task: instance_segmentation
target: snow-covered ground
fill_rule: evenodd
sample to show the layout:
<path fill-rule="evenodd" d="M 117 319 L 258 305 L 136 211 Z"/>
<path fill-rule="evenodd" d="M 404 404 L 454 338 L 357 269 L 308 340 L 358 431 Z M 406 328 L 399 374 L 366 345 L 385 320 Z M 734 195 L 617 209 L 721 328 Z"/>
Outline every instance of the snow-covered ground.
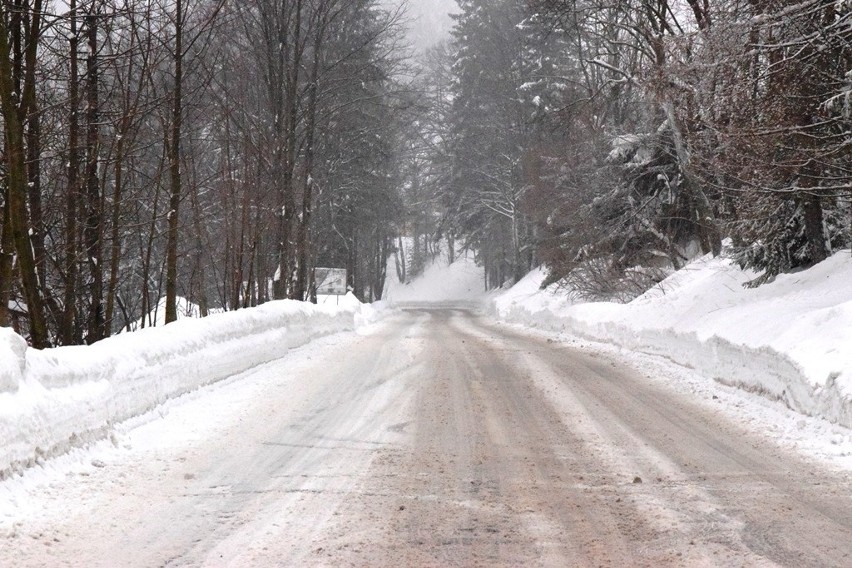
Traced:
<path fill-rule="evenodd" d="M 275 554 L 288 545 L 310 554 L 309 544 L 334 507 L 342 500 L 383 443 L 402 436 L 386 426 L 401 423 L 413 391 L 406 380 L 389 380 L 406 375 L 411 354 L 399 352 L 398 346 L 376 330 L 384 330 L 382 321 L 368 326 L 362 318 L 355 332 L 333 333 L 296 348 L 281 346 L 275 359 L 165 402 L 155 409 L 114 426 L 109 438 L 68 452 L 0 482 L 0 566 L 78 567 L 223 566 L 288 566 L 315 565 Z M 376 385 L 375 366 L 388 375 L 386 382 Z M 313 498 L 309 511 L 303 510 L 305 496 Z M 417 352 L 417 342 L 400 340 Z M 273 498 L 263 499 L 266 491 L 277 493 Z M 362 315 L 369 315 L 369 307 L 361 307 Z"/>
<path fill-rule="evenodd" d="M 288 350 L 302 345 L 318 337 L 356 328 L 375 319 L 381 307 L 363 305 L 350 295 L 335 304 L 314 305 L 290 301 L 271 302 L 257 308 L 219 314 L 202 319 L 186 318 L 167 326 L 118 335 L 90 346 L 64 347 L 39 351 L 28 348 L 22 339 L 7 329 L 0 328 L 0 478 L 96 440 L 110 437 L 116 424 L 143 414 L 168 401 L 194 389 L 229 377 L 283 356 Z"/>
<path fill-rule="evenodd" d="M 30 466 L 25 473 L 0 481 L 0 538 L 11 544 L 5 554 L 25 565 L 151 565 L 133 554 L 154 542 L 170 542 L 185 554 L 199 533 L 207 541 L 191 554 L 261 554 L 251 546 L 279 542 L 282 534 L 311 543 L 319 527 L 335 526 L 333 535 L 349 535 L 357 523 L 325 524 L 365 470 L 377 448 L 401 437 L 415 403 L 411 370 L 430 361 L 422 353 L 430 310 L 413 311 L 421 318 L 412 330 L 402 332 L 390 325 L 401 313 L 375 326 L 366 326 L 391 310 L 362 305 L 350 297 L 316 306 L 286 301 L 118 336 L 93 346 L 34 351 L 8 330 L 0 329 L 0 465 L 5 475 Z M 804 390 L 808 372 L 835 372 L 836 394 L 848 386 L 850 367 L 843 343 L 852 325 L 846 306 L 852 264 L 846 252 L 806 272 L 781 277 L 774 283 L 753 291 L 739 285 L 751 276 L 718 259 L 703 258 L 630 304 L 572 304 L 561 291 L 538 289 L 543 275 L 537 270 L 512 289 L 482 293 L 482 272 L 468 256 L 451 265 L 439 258 L 414 285 L 388 284 L 398 302 L 464 303 L 489 310 L 507 324 L 539 333 L 555 343 L 552 357 L 569 345 L 606 361 L 623 360 L 649 381 L 675 391 L 714 414 L 842 472 L 852 472 L 852 430 L 839 424 L 792 410 L 790 398 L 766 396 L 782 363 L 798 369 Z M 533 365 L 526 375 L 539 384 L 570 429 L 591 430 L 573 415 L 578 403 L 558 376 Z M 281 482 L 254 487 L 269 472 L 243 478 L 233 472 L 256 471 L 258 460 L 271 459 L 264 445 L 273 442 L 295 455 Z M 728 368 L 751 374 L 759 390 L 726 379 L 727 367 L 702 367 L 682 358 L 718 356 L 720 338 L 730 344 Z M 283 495 L 288 507 L 279 510 L 279 501 L 240 509 L 266 490 Z M 118 537 L 103 547 L 120 556 L 103 557 L 91 543 L 107 533 Z M 140 515 L 151 521 L 132 528 L 133 543 L 123 530 Z M 466 326 L 469 336 L 491 341 L 491 335 Z M 114 499 L 122 513 L 103 513 Z M 360 503 L 375 503 L 374 494 L 363 493 Z M 228 500 L 225 506 L 208 506 L 207 499 Z M 217 534 L 215 527 L 242 528 Z M 640 443 L 638 453 L 647 457 L 649 450 Z M 340 440 L 355 445 L 339 451 Z M 318 506 L 302 519 L 299 511 Z M 228 565 L 260 565 L 236 560 Z M 525 365 L 536 358 L 519 355 Z M 15 556 L 26 549 L 35 556 Z M 360 334 L 333 332 L 360 329 Z M 218 471 L 222 461 L 232 467 Z"/>
<path fill-rule="evenodd" d="M 539 288 L 545 274 L 537 269 L 511 289 L 484 294 L 482 272 L 470 254 L 460 254 L 455 264 L 439 257 L 413 284 L 403 285 L 390 276 L 385 293 L 389 303 L 433 302 L 483 306 L 501 320 L 550 334 L 558 340 L 585 344 L 587 350 L 619 354 L 650 374 L 693 396 L 716 405 L 812 455 L 852 469 L 852 323 L 852 258 L 847 250 L 807 271 L 777 277 L 776 281 L 756 289 L 746 289 L 741 284 L 754 277 L 722 259 L 701 258 L 630 304 L 595 303 L 574 304 L 560 290 Z M 352 296 L 314 306 L 293 302 L 274 302 L 259 308 L 215 315 L 201 320 L 188 318 L 170 325 L 117 336 L 89 347 L 71 347 L 40 351 L 27 348 L 21 337 L 0 327 L 0 478 L 95 440 L 109 438 L 118 423 L 147 412 L 184 393 L 274 359 L 316 337 L 354 328 L 377 316 L 375 307 L 361 305 Z"/>
<path fill-rule="evenodd" d="M 752 290 L 742 285 L 756 276 L 723 258 L 704 257 L 694 262 L 631 303 L 576 303 L 556 287 L 540 290 L 546 272 L 537 269 L 513 287 L 487 294 L 473 292 L 482 283 L 482 270 L 467 256 L 448 267 L 444 258 L 432 264 L 421 279 L 406 287 L 391 281 L 388 288 L 395 291 L 390 302 L 443 302 L 447 297 L 446 289 L 471 290 L 468 301 L 482 303 L 487 311 L 504 322 L 540 330 L 558 340 L 582 344 L 587 350 L 619 355 L 650 375 L 697 399 L 704 400 L 760 430 L 772 433 L 780 442 L 845 469 L 852 469 L 852 340 L 852 257 L 847 249 L 809 270 L 780 276 L 774 282 Z"/>

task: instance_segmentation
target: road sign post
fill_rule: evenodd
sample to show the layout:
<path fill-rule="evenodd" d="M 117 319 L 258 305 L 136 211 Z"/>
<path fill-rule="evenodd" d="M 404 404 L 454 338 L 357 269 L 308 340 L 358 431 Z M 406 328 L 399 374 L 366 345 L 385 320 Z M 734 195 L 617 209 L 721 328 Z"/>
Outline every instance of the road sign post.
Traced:
<path fill-rule="evenodd" d="M 316 289 L 317 295 L 333 295 L 337 297 L 337 302 L 339 305 L 339 297 L 344 296 L 347 292 L 347 270 L 340 268 L 328 268 L 316 267 L 314 272 Z"/>

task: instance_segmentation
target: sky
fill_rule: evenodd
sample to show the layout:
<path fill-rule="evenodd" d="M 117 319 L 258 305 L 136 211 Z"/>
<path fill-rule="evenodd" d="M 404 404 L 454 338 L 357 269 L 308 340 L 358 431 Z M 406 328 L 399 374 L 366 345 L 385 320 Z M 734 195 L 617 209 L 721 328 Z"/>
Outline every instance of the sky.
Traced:
<path fill-rule="evenodd" d="M 449 17 L 449 13 L 457 11 L 457 5 L 455 0 L 408 0 L 408 12 L 411 23 L 409 35 L 412 45 L 419 49 L 425 49 L 447 37 L 452 26 L 452 21 Z"/>

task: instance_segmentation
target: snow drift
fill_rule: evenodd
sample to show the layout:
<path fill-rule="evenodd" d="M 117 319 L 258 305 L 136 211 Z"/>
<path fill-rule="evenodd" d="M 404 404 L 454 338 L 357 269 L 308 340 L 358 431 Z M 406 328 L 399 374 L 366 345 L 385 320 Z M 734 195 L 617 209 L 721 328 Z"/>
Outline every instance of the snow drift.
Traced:
<path fill-rule="evenodd" d="M 304 344 L 317 337 L 354 328 L 373 319 L 377 311 L 349 295 L 337 306 L 320 306 L 294 301 L 271 302 L 256 308 L 218 314 L 202 319 L 183 319 L 168 326 L 145 329 L 138 332 L 118 335 L 89 346 L 55 348 L 42 351 L 28 348 L 23 340 L 9 330 L 0 328 L 0 478 L 40 462 L 43 458 L 63 453 L 73 447 L 108 436 L 112 425 L 147 412 L 169 399 L 283 356 L 290 349 Z"/>
<path fill-rule="evenodd" d="M 555 331 L 569 331 L 593 340 L 613 343 L 627 349 L 665 357 L 720 382 L 752 391 L 782 402 L 802 414 L 822 417 L 847 427 L 852 425 L 852 260 L 848 249 L 806 271 L 778 276 L 775 281 L 752 290 L 742 285 L 757 275 L 742 270 L 724 258 L 703 257 L 628 304 L 599 303 L 573 304 L 564 291 L 539 289 L 545 275 L 536 270 L 511 289 L 493 298 L 490 307 L 503 320 Z"/>

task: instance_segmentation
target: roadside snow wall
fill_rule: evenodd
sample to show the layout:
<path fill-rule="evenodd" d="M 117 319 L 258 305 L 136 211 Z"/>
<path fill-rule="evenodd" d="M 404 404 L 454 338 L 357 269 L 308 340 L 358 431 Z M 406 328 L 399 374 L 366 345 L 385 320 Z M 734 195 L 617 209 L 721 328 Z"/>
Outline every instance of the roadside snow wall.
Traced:
<path fill-rule="evenodd" d="M 741 285 L 756 275 L 742 271 L 723 258 L 703 257 L 629 304 L 596 303 L 572 304 L 561 291 L 538 289 L 545 275 L 538 270 L 509 290 L 491 300 L 491 310 L 504 321 L 552 331 L 565 331 L 595 341 L 610 343 L 629 350 L 663 357 L 716 381 L 780 401 L 793 410 L 852 428 L 852 279 L 852 260 L 847 250 L 807 271 L 778 277 L 775 282 L 751 290 Z"/>
<path fill-rule="evenodd" d="M 271 302 L 256 308 L 218 314 L 202 319 L 184 319 L 169 325 L 114 336 L 90 346 L 62 347 L 40 351 L 26 347 L 24 340 L 7 329 L 0 328 L 0 479 L 91 441 L 108 437 L 113 424 L 141 415 L 172 398 L 284 356 L 288 351 L 321 336 L 352 329 L 371 318 L 374 309 L 348 295 L 340 306 L 327 307 L 292 301 Z"/>

